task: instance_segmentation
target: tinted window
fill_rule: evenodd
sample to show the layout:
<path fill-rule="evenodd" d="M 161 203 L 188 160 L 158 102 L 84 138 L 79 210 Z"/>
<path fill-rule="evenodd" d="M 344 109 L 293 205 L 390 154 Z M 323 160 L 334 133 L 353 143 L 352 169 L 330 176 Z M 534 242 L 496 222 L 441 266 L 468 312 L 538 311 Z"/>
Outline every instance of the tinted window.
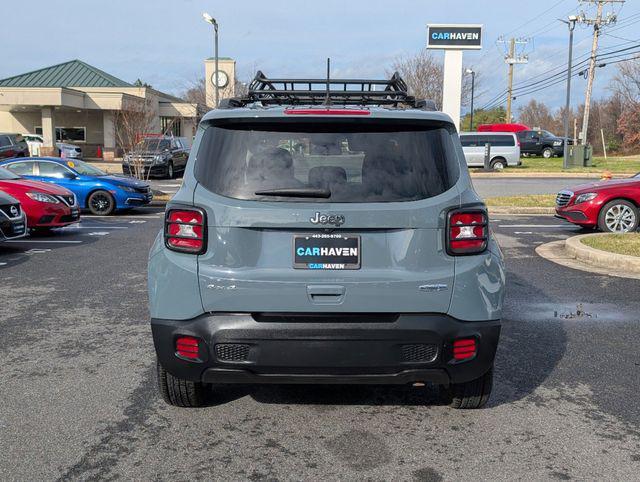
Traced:
<path fill-rule="evenodd" d="M 151 138 L 149 139 L 145 139 L 138 143 L 135 147 L 138 150 L 142 150 L 154 152 L 157 152 L 170 149 L 171 145 L 170 141 L 166 139 L 161 139 Z"/>
<path fill-rule="evenodd" d="M 475 145 L 475 141 L 474 136 L 460 136 L 461 145 L 464 147 L 469 147 L 473 145 Z"/>
<path fill-rule="evenodd" d="M 382 202 L 419 200 L 437 195 L 451 188 L 458 176 L 457 159 L 452 138 L 453 132 L 441 125 L 419 126 L 380 122 L 321 123 L 316 121 L 294 123 L 234 123 L 218 127 L 210 127 L 205 130 L 197 157 L 196 177 L 207 189 L 227 197 L 252 200 L 298 202 Z M 329 190 L 330 198 L 292 197 L 259 195 L 255 192 L 275 189 Z"/>
<path fill-rule="evenodd" d="M 487 142 L 494 146 L 504 147 L 509 146 L 515 146 L 515 141 L 512 135 L 493 135 L 488 137 Z"/>
<path fill-rule="evenodd" d="M 11 142 L 8 136 L 1 136 L 0 134 L 0 147 L 4 147 L 12 145 L 11 144 Z"/>
<path fill-rule="evenodd" d="M 33 170 L 34 162 L 17 162 L 4 166 L 8 169 L 16 174 L 21 176 L 24 175 L 33 175 Z"/>
<path fill-rule="evenodd" d="M 51 162 L 39 162 L 39 175 L 45 177 L 63 178 L 66 173 L 67 175 L 70 171 L 63 166 L 59 164 Z"/>

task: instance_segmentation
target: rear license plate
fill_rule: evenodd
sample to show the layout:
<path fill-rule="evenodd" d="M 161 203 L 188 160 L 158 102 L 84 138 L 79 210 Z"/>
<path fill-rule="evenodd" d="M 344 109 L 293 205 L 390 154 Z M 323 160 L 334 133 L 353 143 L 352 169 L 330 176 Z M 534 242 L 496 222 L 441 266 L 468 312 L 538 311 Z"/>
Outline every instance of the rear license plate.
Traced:
<path fill-rule="evenodd" d="M 293 267 L 297 269 L 351 270 L 361 269 L 361 249 L 359 236 L 345 236 L 337 234 L 310 234 L 294 236 L 294 260 Z"/>

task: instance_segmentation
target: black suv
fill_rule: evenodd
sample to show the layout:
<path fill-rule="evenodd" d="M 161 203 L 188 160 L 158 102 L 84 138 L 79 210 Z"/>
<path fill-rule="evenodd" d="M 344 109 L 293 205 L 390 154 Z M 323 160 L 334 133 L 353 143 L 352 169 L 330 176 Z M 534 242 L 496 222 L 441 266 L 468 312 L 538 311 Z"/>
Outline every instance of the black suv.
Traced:
<path fill-rule="evenodd" d="M 181 137 L 162 136 L 145 138 L 135 145 L 132 151 L 126 154 L 123 158 L 122 168 L 124 174 L 140 177 L 157 176 L 169 178 L 174 178 L 177 172 L 184 172 L 189 154 L 190 149 L 185 138 Z"/>
<path fill-rule="evenodd" d="M 545 158 L 550 158 L 556 156 L 562 156 L 564 149 L 564 139 L 544 130 L 524 130 L 516 133 L 521 145 L 521 153 L 527 155 L 534 155 L 541 156 Z"/>
<path fill-rule="evenodd" d="M 20 134 L 8 133 L 0 133 L 0 159 L 5 159 L 21 157 L 29 157 L 29 149 L 26 142 Z"/>

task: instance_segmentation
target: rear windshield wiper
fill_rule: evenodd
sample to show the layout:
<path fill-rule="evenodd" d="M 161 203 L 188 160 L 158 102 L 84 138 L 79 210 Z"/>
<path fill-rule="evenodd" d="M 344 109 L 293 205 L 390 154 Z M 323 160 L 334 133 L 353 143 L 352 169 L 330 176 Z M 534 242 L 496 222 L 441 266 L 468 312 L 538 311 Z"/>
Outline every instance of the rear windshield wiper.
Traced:
<path fill-rule="evenodd" d="M 260 196 L 277 196 L 288 197 L 311 198 L 331 198 L 331 191 L 327 189 L 317 188 L 275 188 L 277 189 L 260 190 L 255 192 L 254 194 Z"/>

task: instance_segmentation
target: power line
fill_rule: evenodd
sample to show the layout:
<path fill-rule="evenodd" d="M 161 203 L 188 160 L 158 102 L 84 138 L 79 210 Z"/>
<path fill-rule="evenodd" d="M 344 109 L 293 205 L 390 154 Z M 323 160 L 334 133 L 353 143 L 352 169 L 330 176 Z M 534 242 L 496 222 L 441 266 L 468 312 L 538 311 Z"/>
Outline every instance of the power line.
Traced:
<path fill-rule="evenodd" d="M 535 82 L 533 82 L 518 86 L 513 89 L 513 94 L 520 96 L 528 95 L 549 88 L 562 82 L 567 71 L 566 67 L 564 70 L 555 74 Z M 640 42 L 632 46 L 600 54 L 596 56 L 598 62 L 606 61 L 607 65 L 613 64 L 637 58 L 636 54 L 640 54 Z M 485 110 L 506 102 L 507 91 L 503 91 L 490 99 L 481 109 Z M 589 59 L 587 58 L 575 64 L 575 67 L 583 66 Z M 630 55 L 621 60 L 613 61 L 610 60 Z M 582 72 L 578 71 L 573 76 L 579 76 Z"/>

